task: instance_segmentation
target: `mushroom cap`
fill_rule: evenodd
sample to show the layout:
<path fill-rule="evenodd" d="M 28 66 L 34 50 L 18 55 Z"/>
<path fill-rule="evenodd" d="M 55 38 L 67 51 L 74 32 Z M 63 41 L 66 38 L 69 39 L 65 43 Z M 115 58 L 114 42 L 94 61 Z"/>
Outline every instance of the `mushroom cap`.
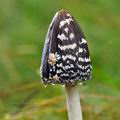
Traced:
<path fill-rule="evenodd" d="M 92 68 L 89 51 L 88 49 L 87 42 L 83 33 L 80 27 L 76 21 L 67 11 L 63 10 L 62 10 L 58 12 L 57 12 L 54 17 L 50 25 L 46 36 L 43 52 L 42 56 L 41 71 L 41 77 L 44 84 L 51 84 L 49 83 L 58 84 L 71 84 L 73 85 L 77 83 L 78 82 L 80 82 L 91 79 L 92 69 Z"/>

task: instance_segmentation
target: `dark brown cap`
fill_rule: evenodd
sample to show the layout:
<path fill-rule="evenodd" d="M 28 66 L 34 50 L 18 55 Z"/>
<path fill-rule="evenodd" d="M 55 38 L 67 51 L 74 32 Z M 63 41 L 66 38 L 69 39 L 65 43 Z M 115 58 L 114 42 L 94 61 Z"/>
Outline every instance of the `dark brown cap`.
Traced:
<path fill-rule="evenodd" d="M 43 53 L 42 57 L 41 70 L 41 74 L 42 80 L 44 84 L 51 84 L 49 83 L 58 84 L 76 84 L 77 82 L 81 82 L 87 80 L 91 78 L 92 69 L 89 51 L 88 49 L 87 42 L 83 33 L 81 29 L 76 21 L 68 12 L 64 10 L 59 10 L 61 11 L 57 12 L 52 21 L 49 27 L 46 37 Z"/>

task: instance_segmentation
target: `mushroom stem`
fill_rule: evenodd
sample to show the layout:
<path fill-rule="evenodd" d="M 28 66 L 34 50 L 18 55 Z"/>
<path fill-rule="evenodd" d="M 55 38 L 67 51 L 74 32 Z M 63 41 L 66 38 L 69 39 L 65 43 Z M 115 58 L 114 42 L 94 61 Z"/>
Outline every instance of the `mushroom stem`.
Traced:
<path fill-rule="evenodd" d="M 67 103 L 68 113 L 69 120 L 83 120 L 82 115 L 82 111 L 80 103 L 80 99 L 78 85 L 72 86 L 67 84 L 65 85 L 66 93 L 66 99 Z"/>

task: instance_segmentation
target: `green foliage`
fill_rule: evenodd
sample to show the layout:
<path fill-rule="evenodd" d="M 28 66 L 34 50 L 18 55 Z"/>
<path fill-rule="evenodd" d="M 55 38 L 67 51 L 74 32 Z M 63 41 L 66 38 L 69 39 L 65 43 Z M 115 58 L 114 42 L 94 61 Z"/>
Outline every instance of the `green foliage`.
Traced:
<path fill-rule="evenodd" d="M 65 96 L 64 91 L 60 85 L 43 87 L 43 85 L 40 81 L 39 73 L 39 69 L 41 57 L 45 36 L 49 25 L 54 15 L 57 11 L 61 9 L 65 9 L 69 11 L 77 20 L 80 24 L 84 32 L 87 39 L 91 55 L 93 67 L 93 80 L 89 81 L 87 85 L 80 87 L 81 94 L 81 98 L 83 113 L 85 120 L 120 120 L 120 110 L 119 112 L 120 104 L 120 93 L 119 95 L 120 87 L 119 81 L 120 79 L 120 64 L 119 66 L 120 56 L 119 52 L 120 50 L 120 37 L 119 33 L 120 23 L 120 17 L 119 13 L 120 9 L 119 4 L 120 4 L 119 0 L 111 0 L 107 1 L 103 0 L 74 0 L 76 1 L 71 0 L 67 1 L 63 0 L 59 1 L 51 0 L 50 1 L 46 0 L 0 0 L 0 85 L 0 115 L 1 119 L 16 120 L 58 120 L 62 119 L 63 120 L 67 120 L 67 112 L 65 102 Z"/>

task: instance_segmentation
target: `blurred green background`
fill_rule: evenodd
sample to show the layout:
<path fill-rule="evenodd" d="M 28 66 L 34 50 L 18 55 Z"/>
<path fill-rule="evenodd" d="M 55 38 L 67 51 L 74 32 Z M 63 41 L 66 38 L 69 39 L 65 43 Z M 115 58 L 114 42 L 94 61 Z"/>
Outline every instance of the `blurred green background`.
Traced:
<path fill-rule="evenodd" d="M 86 86 L 80 86 L 81 99 L 81 103 L 83 111 L 83 115 L 85 120 L 120 120 L 120 52 L 120 1 L 118 0 L 62 0 L 0 0 L 0 119 L 3 120 L 67 120 L 67 113 L 65 99 L 65 95 L 64 88 L 59 85 L 52 86 L 52 85 L 46 87 L 41 83 L 39 73 L 39 69 L 41 57 L 45 36 L 49 25 L 55 13 L 60 9 L 64 9 L 70 12 L 76 19 L 79 23 L 84 32 L 87 39 L 89 48 L 90 50 L 93 67 L 93 76 L 92 80 L 88 82 Z"/>

